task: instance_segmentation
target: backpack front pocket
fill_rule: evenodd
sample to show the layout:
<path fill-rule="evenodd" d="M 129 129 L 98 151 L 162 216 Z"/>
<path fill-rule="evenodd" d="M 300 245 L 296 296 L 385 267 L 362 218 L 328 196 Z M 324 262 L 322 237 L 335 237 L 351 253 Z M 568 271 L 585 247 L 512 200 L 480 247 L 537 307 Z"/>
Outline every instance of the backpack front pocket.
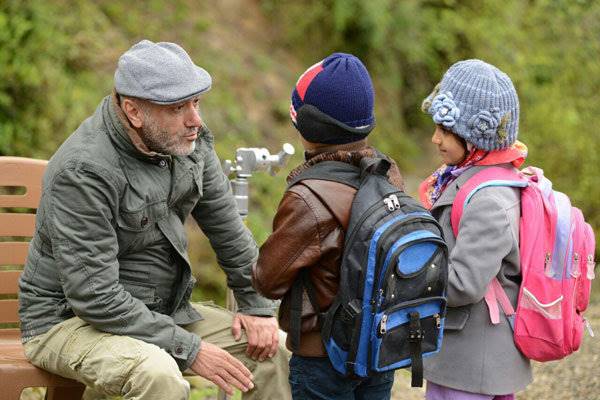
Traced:
<path fill-rule="evenodd" d="M 439 351 L 441 347 L 441 337 L 440 333 L 443 329 L 446 301 L 443 297 L 432 297 L 403 303 L 375 315 L 373 334 L 371 340 L 372 352 L 373 356 L 371 365 L 372 369 L 380 372 L 399 368 L 411 365 L 413 358 L 422 356 L 427 357 Z"/>
<path fill-rule="evenodd" d="M 387 255 L 381 271 L 381 276 L 374 296 L 378 299 L 378 303 L 387 308 L 418 298 L 424 298 L 444 295 L 447 279 L 447 273 L 445 267 L 447 260 L 447 253 L 446 246 L 441 237 L 429 231 L 419 230 L 407 235 L 393 245 Z"/>

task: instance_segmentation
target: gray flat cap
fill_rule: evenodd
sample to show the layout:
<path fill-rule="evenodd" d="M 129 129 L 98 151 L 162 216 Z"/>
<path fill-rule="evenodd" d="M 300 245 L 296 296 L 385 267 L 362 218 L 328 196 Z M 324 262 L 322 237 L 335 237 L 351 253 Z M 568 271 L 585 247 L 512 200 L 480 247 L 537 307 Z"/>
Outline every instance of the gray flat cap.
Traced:
<path fill-rule="evenodd" d="M 163 42 L 155 43 L 148 40 L 143 40 L 133 46 L 120 57 L 114 78 L 116 92 L 122 95 L 144 99 L 157 104 L 172 104 L 184 101 L 210 89 L 212 81 L 210 74 L 202 68 L 194 64 L 185 50 L 175 43 Z"/>

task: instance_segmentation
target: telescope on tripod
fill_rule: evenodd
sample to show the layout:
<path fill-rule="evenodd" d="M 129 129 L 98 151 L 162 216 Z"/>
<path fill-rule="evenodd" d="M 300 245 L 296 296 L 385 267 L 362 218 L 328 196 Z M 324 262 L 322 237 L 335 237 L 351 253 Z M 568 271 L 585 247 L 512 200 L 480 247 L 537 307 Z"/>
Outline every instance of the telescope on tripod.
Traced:
<path fill-rule="evenodd" d="M 295 153 L 294 147 L 289 143 L 285 143 L 278 154 L 271 155 L 267 148 L 237 148 L 234 161 L 227 159 L 222 162 L 222 169 L 227 176 L 234 174 L 236 175 L 231 181 L 232 190 L 236 200 L 240 216 L 245 219 L 248 214 L 249 190 L 249 178 L 256 172 L 267 172 L 274 176 L 281 168 L 285 166 L 290 157 Z"/>

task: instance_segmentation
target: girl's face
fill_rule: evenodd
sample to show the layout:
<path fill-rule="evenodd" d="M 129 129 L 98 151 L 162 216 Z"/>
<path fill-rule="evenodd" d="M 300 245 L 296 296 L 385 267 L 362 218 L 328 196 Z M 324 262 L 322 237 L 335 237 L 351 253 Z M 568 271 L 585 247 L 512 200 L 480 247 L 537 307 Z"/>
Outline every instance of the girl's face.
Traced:
<path fill-rule="evenodd" d="M 435 130 L 431 139 L 433 144 L 437 145 L 441 159 L 446 165 L 456 165 L 463 161 L 467 155 L 467 151 L 465 143 L 462 139 L 453 133 L 442 128 L 438 125 Z"/>

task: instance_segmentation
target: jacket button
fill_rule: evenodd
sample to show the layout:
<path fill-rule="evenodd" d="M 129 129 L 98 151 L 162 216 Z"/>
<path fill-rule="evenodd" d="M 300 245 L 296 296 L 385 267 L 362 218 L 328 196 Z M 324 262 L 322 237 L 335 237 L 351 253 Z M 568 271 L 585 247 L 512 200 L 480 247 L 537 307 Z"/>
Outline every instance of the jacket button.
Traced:
<path fill-rule="evenodd" d="M 148 223 L 148 218 L 147 216 L 143 216 L 141 220 L 141 226 L 143 227 L 147 225 Z"/>
<path fill-rule="evenodd" d="M 159 162 L 159 166 L 162 168 L 165 168 L 167 164 L 168 163 L 164 160 L 162 158 Z"/>
<path fill-rule="evenodd" d="M 183 348 L 179 346 L 175 349 L 175 353 L 178 355 L 181 355 L 183 352 Z"/>

